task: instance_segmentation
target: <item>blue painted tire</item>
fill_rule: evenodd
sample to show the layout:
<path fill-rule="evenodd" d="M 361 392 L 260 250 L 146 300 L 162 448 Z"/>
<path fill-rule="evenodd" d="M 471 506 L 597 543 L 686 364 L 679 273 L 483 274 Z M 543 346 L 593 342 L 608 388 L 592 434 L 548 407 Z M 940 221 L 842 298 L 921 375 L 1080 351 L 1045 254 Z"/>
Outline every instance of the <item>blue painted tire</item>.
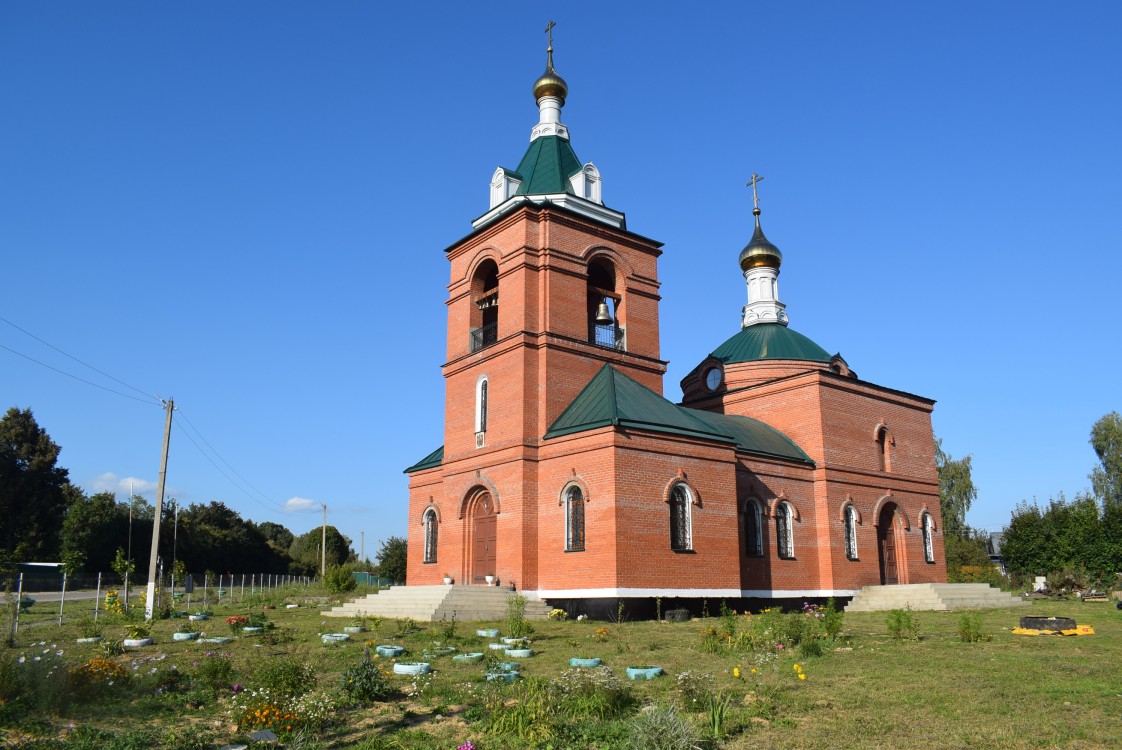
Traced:
<path fill-rule="evenodd" d="M 512 683 L 520 677 L 519 672 L 488 672 L 486 676 L 487 681 L 496 681 Z"/>
<path fill-rule="evenodd" d="M 379 656 L 387 658 L 395 658 L 403 654 L 405 650 L 403 647 L 391 645 L 380 645 L 375 648 Z"/>
<path fill-rule="evenodd" d="M 431 672 L 431 667 L 429 663 L 425 662 L 400 662 L 394 664 L 394 674 L 410 675 L 425 674 Z"/>
<path fill-rule="evenodd" d="M 457 663 L 470 664 L 478 663 L 482 661 L 484 657 L 483 652 L 471 652 L 473 653 L 459 654 L 452 657 L 453 662 Z"/>
<path fill-rule="evenodd" d="M 650 680 L 664 673 L 662 667 L 627 667 L 626 671 L 629 680 Z"/>
<path fill-rule="evenodd" d="M 532 649 L 526 648 L 520 648 L 518 649 L 507 649 L 505 652 L 506 656 L 513 658 L 530 658 L 533 654 Z"/>
<path fill-rule="evenodd" d="M 486 638 L 496 638 L 499 634 L 499 629 L 479 629 L 476 631 L 478 636 Z"/>

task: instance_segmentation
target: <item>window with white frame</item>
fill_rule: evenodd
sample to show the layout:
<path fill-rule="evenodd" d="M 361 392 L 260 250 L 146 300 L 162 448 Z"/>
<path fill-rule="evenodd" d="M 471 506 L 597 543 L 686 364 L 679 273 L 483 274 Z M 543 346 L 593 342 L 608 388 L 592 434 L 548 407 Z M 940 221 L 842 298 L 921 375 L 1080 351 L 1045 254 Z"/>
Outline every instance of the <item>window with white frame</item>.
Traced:
<path fill-rule="evenodd" d="M 857 526 L 857 513 L 854 505 L 848 505 L 845 510 L 844 518 L 845 524 L 845 549 L 847 559 L 855 561 L 858 560 L 857 541 L 856 524 Z"/>
<path fill-rule="evenodd" d="M 921 521 L 921 525 L 923 544 L 925 562 L 930 563 L 935 563 L 933 547 L 933 520 L 930 514 L 925 512 L 922 516 Z"/>
<path fill-rule="evenodd" d="M 423 520 L 424 530 L 424 563 L 435 563 L 437 558 L 437 517 L 434 509 L 430 508 L 425 512 Z"/>
<path fill-rule="evenodd" d="M 583 551 L 585 547 L 585 519 L 583 494 L 580 488 L 576 486 L 572 486 L 566 491 L 564 500 L 566 525 L 566 536 L 565 547 L 566 551 Z"/>
<path fill-rule="evenodd" d="M 763 554 L 762 515 L 759 502 L 754 498 L 749 498 L 746 503 L 744 516 L 745 524 L 745 544 L 746 554 L 750 556 L 759 556 Z"/>
<path fill-rule="evenodd" d="M 474 430 L 476 437 L 476 447 L 482 447 L 483 443 L 483 437 L 487 429 L 488 411 L 488 379 L 485 375 L 477 381 L 476 392 L 476 401 Z"/>
<path fill-rule="evenodd" d="M 678 483 L 671 489 L 669 501 L 671 549 L 678 551 L 692 550 L 691 514 L 692 494 L 684 484 Z"/>
<path fill-rule="evenodd" d="M 793 536 L 793 511 L 788 502 L 780 502 L 776 510 L 776 529 L 778 556 L 783 559 L 794 559 Z"/>

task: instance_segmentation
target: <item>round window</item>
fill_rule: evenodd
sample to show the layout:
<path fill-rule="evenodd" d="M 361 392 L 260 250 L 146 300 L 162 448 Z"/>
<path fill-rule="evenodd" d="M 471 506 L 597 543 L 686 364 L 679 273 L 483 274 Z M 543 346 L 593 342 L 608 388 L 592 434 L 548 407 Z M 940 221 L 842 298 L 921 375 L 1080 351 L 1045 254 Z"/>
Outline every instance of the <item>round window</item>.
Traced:
<path fill-rule="evenodd" d="M 721 385 L 723 378 L 723 374 L 720 367 L 711 367 L 705 374 L 705 384 L 709 390 L 714 391 Z"/>

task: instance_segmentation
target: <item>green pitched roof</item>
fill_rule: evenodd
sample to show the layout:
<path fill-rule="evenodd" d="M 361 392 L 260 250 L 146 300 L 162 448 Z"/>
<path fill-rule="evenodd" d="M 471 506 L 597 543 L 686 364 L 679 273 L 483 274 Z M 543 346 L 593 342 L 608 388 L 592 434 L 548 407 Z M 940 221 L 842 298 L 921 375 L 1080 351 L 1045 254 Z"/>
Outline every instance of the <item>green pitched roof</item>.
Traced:
<path fill-rule="evenodd" d="M 411 473 L 435 467 L 441 465 L 444 455 L 444 446 L 442 445 L 415 464 L 405 469 L 403 473 Z"/>
<path fill-rule="evenodd" d="M 551 426 L 543 438 L 548 439 L 612 425 L 701 438 L 735 445 L 738 450 L 808 463 L 812 460 L 786 436 L 763 423 L 746 417 L 714 414 L 676 405 L 607 364 L 592 379 Z"/>
<path fill-rule="evenodd" d="M 775 323 L 762 323 L 748 326 L 726 341 L 713 351 L 711 355 L 727 363 L 746 362 L 767 359 L 784 359 L 829 362 L 833 359 L 825 350 L 805 336 L 781 324 Z"/>
<path fill-rule="evenodd" d="M 523 181 L 516 194 L 521 195 L 535 195 L 561 193 L 573 193 L 569 178 L 581 170 L 582 166 L 568 140 L 557 136 L 542 136 L 532 141 L 516 171 Z"/>

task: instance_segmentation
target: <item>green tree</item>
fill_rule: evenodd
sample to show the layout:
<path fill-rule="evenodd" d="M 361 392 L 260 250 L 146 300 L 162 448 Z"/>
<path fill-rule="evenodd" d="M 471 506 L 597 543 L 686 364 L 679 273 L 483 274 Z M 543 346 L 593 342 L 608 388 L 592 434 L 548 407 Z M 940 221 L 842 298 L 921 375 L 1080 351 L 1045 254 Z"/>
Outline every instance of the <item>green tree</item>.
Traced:
<path fill-rule="evenodd" d="M 123 505 L 118 504 L 114 494 L 106 492 L 87 496 L 79 489 L 71 486 L 67 493 L 69 501 L 65 516 L 62 521 L 61 540 L 63 559 L 82 560 L 82 568 L 89 572 L 109 571 L 113 560 L 113 550 L 126 541 L 127 529 L 127 515 Z"/>
<path fill-rule="evenodd" d="M 1106 507 L 1110 505 L 1122 505 L 1122 418 L 1116 410 L 1100 418 L 1092 427 L 1090 442 L 1100 462 L 1100 466 L 1095 467 L 1090 476 L 1095 497 Z"/>
<path fill-rule="evenodd" d="M 942 450 L 942 440 L 936 440 L 936 466 L 939 480 L 940 498 L 940 507 L 945 537 L 969 535 L 970 530 L 966 523 L 966 515 L 977 496 L 977 491 L 972 481 L 972 455 L 956 460 Z"/>
<path fill-rule="evenodd" d="M 316 575 L 320 572 L 321 563 L 320 550 L 323 533 L 322 527 L 317 527 L 295 538 L 289 549 L 289 556 L 291 560 L 291 572 L 299 574 Z M 328 566 L 345 564 L 354 557 L 350 549 L 351 540 L 342 534 L 334 526 L 326 526 L 326 562 Z"/>
<path fill-rule="evenodd" d="M 265 521 L 256 524 L 257 528 L 266 539 L 270 545 L 277 549 L 286 553 L 296 536 L 287 528 L 281 524 L 269 521 Z"/>
<path fill-rule="evenodd" d="M 381 546 L 376 555 L 378 573 L 381 576 L 389 578 L 396 584 L 402 584 L 406 581 L 407 561 L 407 540 L 396 536 L 392 536 L 382 542 Z"/>
<path fill-rule="evenodd" d="M 61 522 L 67 506 L 68 471 L 56 465 L 60 448 L 36 422 L 30 409 L 21 410 L 13 406 L 0 420 L 0 549 L 11 551 L 16 559 L 30 561 L 53 561 L 59 558 L 61 551 L 60 538 Z"/>

